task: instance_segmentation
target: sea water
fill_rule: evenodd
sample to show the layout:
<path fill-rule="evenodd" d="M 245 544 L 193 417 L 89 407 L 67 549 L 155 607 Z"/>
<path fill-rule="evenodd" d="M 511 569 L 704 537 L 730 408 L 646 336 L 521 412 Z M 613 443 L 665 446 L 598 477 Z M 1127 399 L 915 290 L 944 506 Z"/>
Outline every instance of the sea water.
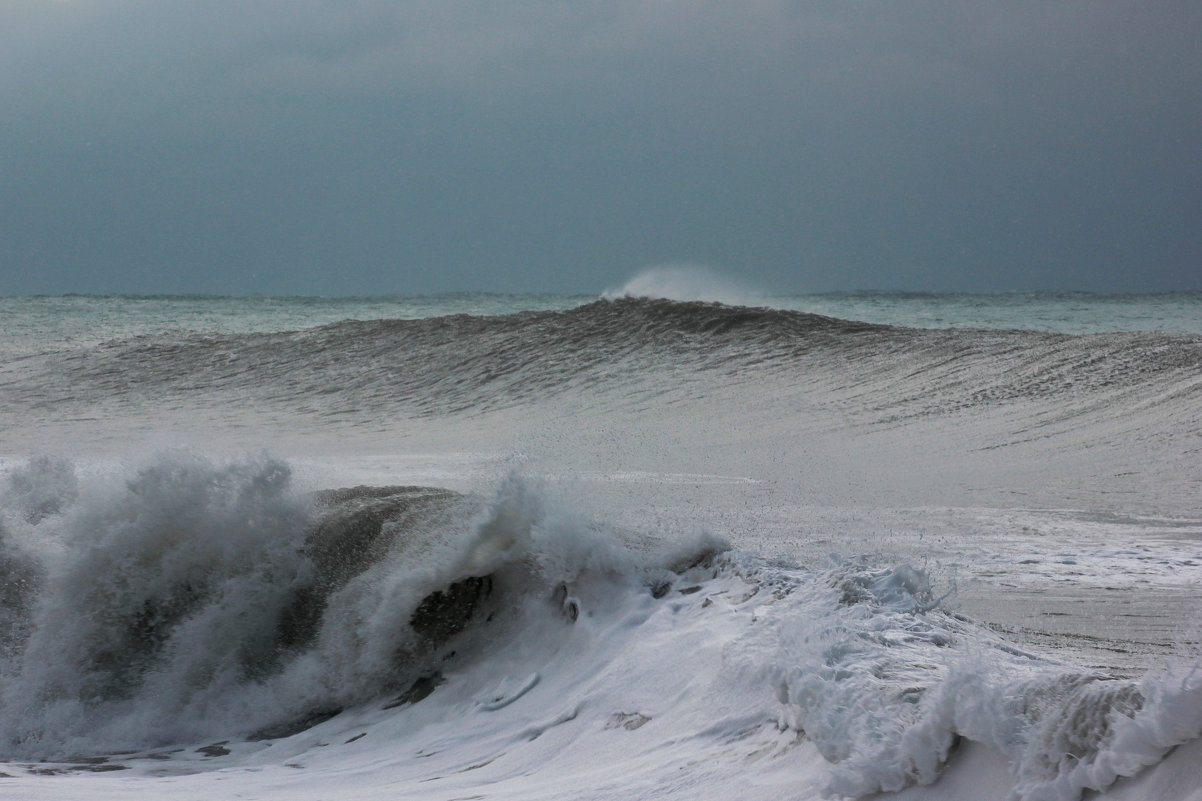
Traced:
<path fill-rule="evenodd" d="M 58 343 L 93 344 L 107 339 L 185 331 L 234 334 L 304 329 L 345 320 L 414 319 L 462 314 L 492 316 L 539 310 L 565 310 L 591 302 L 595 295 L 552 294 L 449 293 L 440 295 L 353 297 L 41 296 L 0 296 L 0 317 L 5 323 L 3 348 L 13 351 L 50 347 Z M 683 284 L 670 274 L 646 287 L 638 279 L 605 295 L 620 296 L 645 289 L 663 297 L 785 309 L 888 325 L 925 328 L 1004 328 L 1071 333 L 1094 333 L 1128 331 L 1159 331 L 1202 334 L 1202 293 L 1188 292 L 1135 295 L 1106 295 L 1066 292 L 970 294 L 949 294 L 875 291 L 787 295 L 754 292 L 709 281 Z"/>
<path fill-rule="evenodd" d="M 0 497 L 0 788 L 16 797 L 293 798 L 774 798 L 862 797 L 1075 799 L 1092 787 L 1114 798 L 1195 798 L 1202 709 L 1196 618 L 1201 602 L 1202 296 L 862 294 L 772 297 L 662 274 L 597 297 L 478 295 L 346 299 L 61 297 L 0 299 Z"/>

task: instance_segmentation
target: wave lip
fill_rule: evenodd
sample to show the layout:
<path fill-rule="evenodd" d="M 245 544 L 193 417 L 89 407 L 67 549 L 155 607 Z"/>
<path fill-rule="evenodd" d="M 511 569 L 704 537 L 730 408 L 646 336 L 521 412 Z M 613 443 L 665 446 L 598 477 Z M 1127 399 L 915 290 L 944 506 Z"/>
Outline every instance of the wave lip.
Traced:
<path fill-rule="evenodd" d="M 712 302 L 736 306 L 766 306 L 766 296 L 711 268 L 690 264 L 670 264 L 653 267 L 643 271 L 630 279 L 621 288 L 609 289 L 602 293 L 602 298 L 609 300 L 620 298 L 639 298 L 663 300 Z"/>

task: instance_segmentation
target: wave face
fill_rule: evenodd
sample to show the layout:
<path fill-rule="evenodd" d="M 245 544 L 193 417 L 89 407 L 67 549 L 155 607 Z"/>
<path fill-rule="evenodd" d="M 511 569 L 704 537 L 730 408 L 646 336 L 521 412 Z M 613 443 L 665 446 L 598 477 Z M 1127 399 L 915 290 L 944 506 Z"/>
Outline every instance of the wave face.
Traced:
<path fill-rule="evenodd" d="M 1091 409 L 1127 392 L 1193 394 L 1202 356 L 1202 342 L 1196 337 L 1153 333 L 1076 336 L 1013 331 L 905 329 L 844 321 L 801 312 L 643 299 L 600 301 L 567 311 L 529 312 L 497 317 L 450 316 L 415 320 L 346 321 L 303 331 L 259 334 L 145 336 L 23 359 L 6 365 L 5 407 L 26 410 L 51 407 L 62 413 L 178 403 L 221 406 L 232 401 L 330 422 L 369 421 L 381 414 L 442 415 L 507 407 L 571 393 L 587 392 L 622 398 L 662 397 L 667 402 L 701 382 L 710 390 L 743 382 L 804 381 L 817 386 L 861 387 L 861 402 L 844 404 L 849 412 L 879 419 L 993 405 L 1013 399 L 1038 399 L 1056 395 Z M 678 382 L 654 381 L 666 370 L 671 370 Z"/>

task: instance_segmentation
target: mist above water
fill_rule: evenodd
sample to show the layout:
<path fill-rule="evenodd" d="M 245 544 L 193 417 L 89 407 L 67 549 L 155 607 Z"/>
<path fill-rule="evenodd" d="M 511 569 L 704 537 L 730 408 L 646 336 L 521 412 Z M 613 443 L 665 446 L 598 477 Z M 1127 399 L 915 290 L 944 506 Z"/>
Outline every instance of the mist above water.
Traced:
<path fill-rule="evenodd" d="M 634 276 L 619 288 L 606 290 L 601 296 L 606 299 L 627 298 L 641 298 L 686 301 L 716 302 L 729 305 L 752 306 L 767 305 L 767 295 L 729 276 L 708 267 L 683 263 L 650 267 Z"/>

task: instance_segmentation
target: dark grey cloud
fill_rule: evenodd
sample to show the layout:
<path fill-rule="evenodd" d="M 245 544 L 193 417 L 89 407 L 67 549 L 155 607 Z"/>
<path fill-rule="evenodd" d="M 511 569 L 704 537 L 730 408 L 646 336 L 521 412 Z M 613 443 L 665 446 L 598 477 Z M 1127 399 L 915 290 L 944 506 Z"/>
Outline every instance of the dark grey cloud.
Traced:
<path fill-rule="evenodd" d="M 1125 291 L 1202 287 L 1202 236 L 1194 220 L 1201 201 L 1202 6 L 1191 2 L 912 3 L 678 0 L 656 2 L 403 0 L 398 2 L 61 0 L 0 5 L 0 292 L 419 292 L 452 289 L 598 291 L 648 264 L 691 260 L 749 276 L 760 286 L 781 291 L 865 287 L 973 290 L 1053 287 Z"/>

